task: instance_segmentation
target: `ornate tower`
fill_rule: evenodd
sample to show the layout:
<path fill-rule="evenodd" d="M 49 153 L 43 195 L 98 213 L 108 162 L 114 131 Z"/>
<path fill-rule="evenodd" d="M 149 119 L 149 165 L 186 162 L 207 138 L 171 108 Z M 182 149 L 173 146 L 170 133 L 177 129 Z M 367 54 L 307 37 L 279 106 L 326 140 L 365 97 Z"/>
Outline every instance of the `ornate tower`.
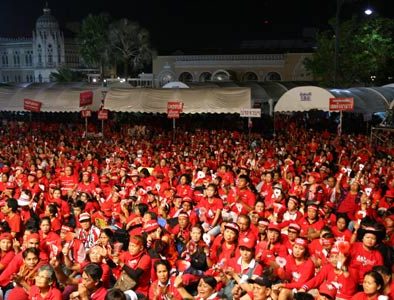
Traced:
<path fill-rule="evenodd" d="M 55 17 L 51 15 L 51 11 L 48 6 L 48 3 L 43 10 L 44 14 L 37 19 L 36 23 L 36 27 L 33 33 L 33 50 L 34 56 L 35 78 L 35 82 L 44 82 L 49 81 L 49 77 L 50 73 L 56 71 L 59 67 L 65 63 L 64 37 L 62 32 L 60 31 L 58 22 Z"/>

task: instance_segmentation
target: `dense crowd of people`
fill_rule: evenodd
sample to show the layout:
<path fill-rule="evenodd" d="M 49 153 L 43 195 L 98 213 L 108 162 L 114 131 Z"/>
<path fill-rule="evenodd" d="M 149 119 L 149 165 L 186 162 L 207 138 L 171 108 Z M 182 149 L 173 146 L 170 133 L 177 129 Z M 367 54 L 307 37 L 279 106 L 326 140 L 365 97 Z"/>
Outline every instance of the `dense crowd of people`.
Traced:
<path fill-rule="evenodd" d="M 259 135 L 225 130 L 209 130 L 177 131 L 175 141 L 173 134 L 162 129 L 139 126 L 114 130 L 108 128 L 103 139 L 89 139 L 82 136 L 83 128 L 55 123 L 35 122 L 31 123 L 4 121 L 0 138 L 0 284 L 3 300 L 111 299 L 272 299 L 276 300 L 295 299 L 394 299 L 394 285 L 392 278 L 394 255 L 394 149 L 386 145 L 371 148 L 368 138 L 362 135 L 338 135 L 325 131 L 305 130 L 289 120 L 278 126 L 275 137 L 267 140 Z"/>

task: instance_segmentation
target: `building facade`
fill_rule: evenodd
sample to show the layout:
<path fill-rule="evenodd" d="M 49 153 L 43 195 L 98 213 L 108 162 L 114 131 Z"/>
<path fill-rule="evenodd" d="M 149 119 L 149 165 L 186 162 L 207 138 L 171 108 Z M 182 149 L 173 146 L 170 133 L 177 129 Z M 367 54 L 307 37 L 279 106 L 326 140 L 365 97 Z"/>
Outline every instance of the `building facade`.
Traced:
<path fill-rule="evenodd" d="M 0 38 L 0 82 L 11 83 L 40 82 L 49 82 L 51 73 L 56 71 L 61 67 L 67 67 L 73 69 L 80 68 L 82 62 L 79 55 L 77 43 L 72 39 L 65 38 L 55 17 L 51 14 L 51 10 L 46 6 L 43 10 L 43 15 L 37 19 L 35 29 L 33 30 L 31 38 L 19 38 L 15 39 L 5 38 Z"/>
<path fill-rule="evenodd" d="M 309 81 L 313 79 L 306 71 L 303 63 L 306 57 L 310 57 L 313 53 L 284 53 L 282 54 L 246 54 L 224 55 L 186 55 L 158 56 L 153 61 L 153 73 L 156 86 L 160 87 L 169 82 L 176 81 L 180 81 L 184 83 L 218 81 Z"/>

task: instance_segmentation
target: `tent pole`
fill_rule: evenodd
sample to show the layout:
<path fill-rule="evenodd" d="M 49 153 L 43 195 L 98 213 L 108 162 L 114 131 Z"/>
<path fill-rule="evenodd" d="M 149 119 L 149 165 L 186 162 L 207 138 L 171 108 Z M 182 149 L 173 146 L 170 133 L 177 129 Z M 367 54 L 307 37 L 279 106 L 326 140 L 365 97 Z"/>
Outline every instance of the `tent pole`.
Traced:
<path fill-rule="evenodd" d="M 173 119 L 173 143 L 175 143 L 176 139 L 175 141 L 176 137 L 176 121 L 174 117 Z"/>
<path fill-rule="evenodd" d="M 342 123 L 343 119 L 342 121 L 343 117 L 343 113 L 341 109 L 340 114 L 340 119 L 339 130 L 338 135 L 341 136 L 342 132 Z"/>

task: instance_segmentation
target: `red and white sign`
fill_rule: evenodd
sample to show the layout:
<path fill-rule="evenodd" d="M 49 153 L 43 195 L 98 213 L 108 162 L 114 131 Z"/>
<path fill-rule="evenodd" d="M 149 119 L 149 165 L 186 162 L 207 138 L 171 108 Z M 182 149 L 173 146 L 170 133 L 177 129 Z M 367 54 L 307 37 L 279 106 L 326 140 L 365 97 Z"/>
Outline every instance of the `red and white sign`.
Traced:
<path fill-rule="evenodd" d="M 350 97 L 348 98 L 330 98 L 329 101 L 329 110 L 332 111 L 353 111 L 354 109 L 354 98 Z"/>
<path fill-rule="evenodd" d="M 170 118 L 178 118 L 180 117 L 180 113 L 183 112 L 183 102 L 178 102 L 172 101 L 174 102 L 167 102 L 167 117 Z"/>
<path fill-rule="evenodd" d="M 260 118 L 261 116 L 261 109 L 259 108 L 241 108 L 240 113 L 240 117 L 256 118 Z"/>
<path fill-rule="evenodd" d="M 91 91 L 80 92 L 80 107 L 82 107 L 90 105 L 93 103 L 93 92 Z"/>
<path fill-rule="evenodd" d="M 92 110 L 81 110 L 81 114 L 83 118 L 86 118 L 91 117 L 92 112 L 90 111 Z"/>
<path fill-rule="evenodd" d="M 98 119 L 101 120 L 107 120 L 108 118 L 108 110 L 104 109 L 103 110 L 99 110 L 98 113 Z"/>
<path fill-rule="evenodd" d="M 29 111 L 36 112 L 40 112 L 42 103 L 41 102 L 29 99 L 24 99 L 24 109 Z"/>

